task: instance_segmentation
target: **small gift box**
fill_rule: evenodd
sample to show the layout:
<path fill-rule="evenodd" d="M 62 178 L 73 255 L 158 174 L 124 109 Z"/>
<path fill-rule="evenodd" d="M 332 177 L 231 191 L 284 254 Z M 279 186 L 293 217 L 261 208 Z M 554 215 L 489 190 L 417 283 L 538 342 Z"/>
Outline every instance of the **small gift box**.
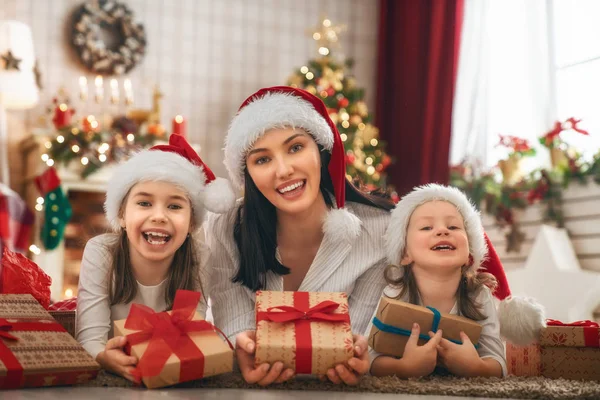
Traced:
<path fill-rule="evenodd" d="M 338 364 L 342 364 L 353 357 L 353 339 L 348 311 L 347 295 L 343 293 L 258 291 L 256 295 L 256 349 L 255 358 L 256 364 L 282 362 L 285 368 L 291 368 L 298 374 L 326 374 L 327 370 Z"/>
<path fill-rule="evenodd" d="M 2 294 L 0 298 L 0 389 L 8 389 L 26 387 L 66 385 L 86 382 L 96 376 L 100 367 L 77 341 L 65 331 L 31 295 L 10 295 Z"/>
<path fill-rule="evenodd" d="M 592 380 L 600 380 L 600 324 L 590 321 L 579 321 L 567 324 L 554 320 L 547 320 L 547 326 L 541 330 L 539 342 L 526 347 L 507 344 L 507 360 L 509 373 L 520 376 L 530 376 L 539 375 L 551 378 L 579 379 Z"/>
<path fill-rule="evenodd" d="M 54 303 L 49 306 L 48 310 L 51 316 L 64 327 L 66 331 L 74 337 L 75 337 L 76 312 L 77 302 L 77 298 L 75 297 Z"/>
<path fill-rule="evenodd" d="M 375 351 L 388 355 L 399 357 L 403 355 L 404 349 L 410 335 L 413 323 L 418 323 L 420 327 L 420 333 L 419 346 L 429 340 L 428 331 L 436 332 L 440 328 L 443 332 L 443 337 L 456 343 L 461 343 L 460 332 L 463 331 L 469 338 L 473 344 L 477 345 L 481 332 L 481 325 L 474 321 L 460 316 L 448 314 L 442 314 L 432 307 L 424 307 L 385 297 L 381 298 L 369 337 L 369 344 Z"/>
<path fill-rule="evenodd" d="M 127 345 L 126 352 L 138 358 L 136 373 L 148 388 L 163 387 L 232 371 L 233 363 L 233 347 L 220 330 L 205 320 L 195 311 L 201 295 L 198 291 L 177 290 L 172 311 L 156 313 L 148 307 L 137 304 L 132 305 L 127 319 L 114 321 L 114 336 L 127 336 Z M 223 335 L 224 341 L 219 335 Z"/>

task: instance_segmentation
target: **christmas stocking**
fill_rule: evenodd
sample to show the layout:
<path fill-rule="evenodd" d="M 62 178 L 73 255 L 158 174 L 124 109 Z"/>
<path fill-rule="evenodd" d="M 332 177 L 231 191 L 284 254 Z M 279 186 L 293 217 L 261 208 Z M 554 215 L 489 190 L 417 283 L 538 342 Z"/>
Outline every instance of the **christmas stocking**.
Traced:
<path fill-rule="evenodd" d="M 50 167 L 42 174 L 35 178 L 36 185 L 44 198 L 45 212 L 45 217 L 41 232 L 41 239 L 44 246 L 47 250 L 55 249 L 60 243 L 64 235 L 65 226 L 71 217 L 72 213 L 71 207 L 64 193 L 60 184 L 60 180 L 54 168 Z"/>

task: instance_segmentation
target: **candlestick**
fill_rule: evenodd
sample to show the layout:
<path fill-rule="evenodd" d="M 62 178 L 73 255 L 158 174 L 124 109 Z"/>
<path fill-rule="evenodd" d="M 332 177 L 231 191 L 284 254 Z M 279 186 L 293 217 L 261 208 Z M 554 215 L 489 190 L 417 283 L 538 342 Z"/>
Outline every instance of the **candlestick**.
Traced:
<path fill-rule="evenodd" d="M 111 93 L 110 100 L 111 104 L 118 104 L 119 102 L 119 91 L 118 84 L 117 80 L 113 78 L 113 79 L 110 80 Z"/>
<path fill-rule="evenodd" d="M 125 99 L 125 104 L 128 105 L 132 105 L 134 100 L 133 98 L 133 94 L 132 87 L 130 79 L 125 79 L 123 83 Z"/>
<path fill-rule="evenodd" d="M 186 138 L 186 122 L 184 118 L 180 115 L 178 115 L 173 119 L 172 128 L 172 133 L 181 135 Z"/>
<path fill-rule="evenodd" d="M 95 102 L 100 104 L 103 100 L 104 93 L 103 84 L 103 80 L 102 76 L 98 75 L 95 79 Z"/>
<path fill-rule="evenodd" d="M 84 102 L 87 101 L 88 95 L 88 90 L 87 79 L 84 75 L 79 77 L 79 82 L 80 92 L 79 94 L 80 100 Z"/>

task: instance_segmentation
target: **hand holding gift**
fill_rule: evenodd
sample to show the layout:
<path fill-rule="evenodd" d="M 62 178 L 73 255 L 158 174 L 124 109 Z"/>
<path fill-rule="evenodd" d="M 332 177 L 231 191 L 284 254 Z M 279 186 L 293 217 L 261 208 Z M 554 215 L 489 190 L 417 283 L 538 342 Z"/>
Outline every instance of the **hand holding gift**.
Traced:
<path fill-rule="evenodd" d="M 481 369 L 480 364 L 483 362 L 473 344 L 467 335 L 461 331 L 460 336 L 462 343 L 460 344 L 441 338 L 437 347 L 438 351 L 439 363 L 450 372 L 459 376 L 476 376 Z M 434 338 L 434 334 L 430 331 L 430 337 Z"/>
<path fill-rule="evenodd" d="M 279 361 L 272 364 L 266 363 L 258 364 L 255 359 L 256 341 L 256 331 L 247 331 L 241 333 L 236 336 L 236 356 L 240 370 L 246 382 L 253 384 L 255 383 L 261 386 L 267 386 L 273 383 L 281 383 L 291 379 L 294 375 L 294 370 L 290 368 L 284 368 L 283 362 Z"/>
<path fill-rule="evenodd" d="M 128 355 L 123 351 L 127 343 L 127 338 L 123 336 L 116 336 L 109 340 L 105 346 L 105 350 L 99 353 L 96 360 L 102 365 L 102 367 L 131 381 L 136 383 L 140 383 L 138 377 L 136 377 L 135 370 L 138 361 L 135 356 Z"/>

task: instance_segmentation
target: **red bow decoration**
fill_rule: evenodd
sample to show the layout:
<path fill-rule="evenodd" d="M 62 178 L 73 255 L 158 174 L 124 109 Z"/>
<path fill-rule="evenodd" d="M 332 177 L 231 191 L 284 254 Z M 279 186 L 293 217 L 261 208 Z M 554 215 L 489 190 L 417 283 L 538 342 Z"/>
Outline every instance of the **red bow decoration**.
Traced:
<path fill-rule="evenodd" d="M 204 320 L 192 320 L 201 295 L 199 292 L 184 290 L 177 290 L 171 314 L 164 312 L 157 313 L 147 306 L 136 304 L 132 305 L 124 328 L 139 331 L 126 336 L 130 346 L 149 341 L 148 347 L 138 362 L 135 373 L 139 377 L 150 377 L 159 375 L 170 356 L 174 353 L 180 360 L 180 382 L 202 378 L 204 370 L 204 356 L 188 334 L 192 332 L 219 332 L 226 340 L 233 351 L 233 346 L 222 332 L 212 324 Z"/>
<path fill-rule="evenodd" d="M 569 323 L 564 323 L 560 321 L 551 319 L 547 319 L 547 326 L 572 327 L 579 327 L 583 328 L 584 343 L 586 347 L 600 347 L 600 325 L 596 322 L 588 320 L 577 321 Z"/>
<path fill-rule="evenodd" d="M 11 340 L 18 340 L 18 338 L 8 333 L 12 328 L 13 326 L 6 319 L 0 318 L 0 337 Z"/>
<path fill-rule="evenodd" d="M 591 327 L 600 328 L 600 325 L 596 322 L 588 320 L 577 321 L 569 323 L 564 323 L 560 321 L 552 319 L 547 319 L 547 325 L 550 326 L 565 326 L 586 327 Z"/>
<path fill-rule="evenodd" d="M 333 313 L 340 305 L 334 301 L 326 300 L 312 307 L 308 307 L 300 305 L 296 306 L 278 306 L 268 308 L 264 314 L 263 319 L 267 319 L 274 322 L 288 322 L 300 320 L 337 322 L 350 322 L 348 314 Z"/>

